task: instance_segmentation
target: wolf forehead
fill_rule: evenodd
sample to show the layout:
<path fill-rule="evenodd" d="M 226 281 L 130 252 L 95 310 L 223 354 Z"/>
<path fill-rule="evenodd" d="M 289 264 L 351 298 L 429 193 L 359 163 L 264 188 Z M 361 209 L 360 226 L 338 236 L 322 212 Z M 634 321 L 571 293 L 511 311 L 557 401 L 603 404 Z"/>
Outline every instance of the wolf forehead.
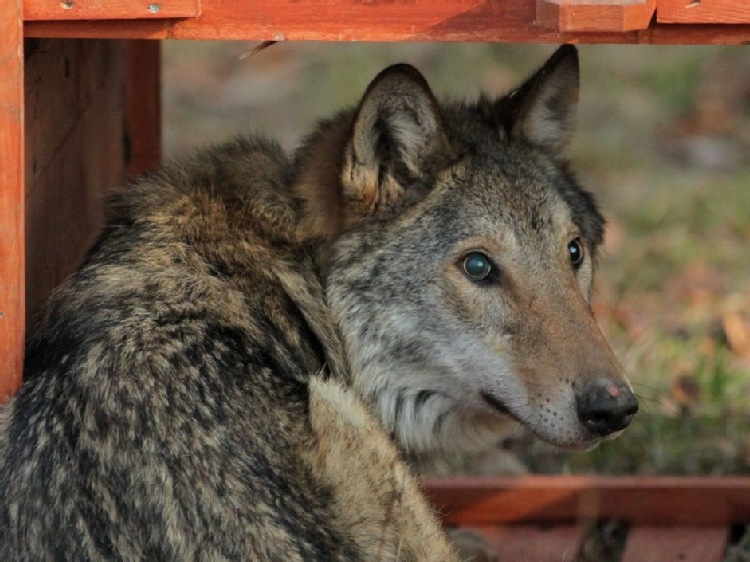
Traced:
<path fill-rule="evenodd" d="M 422 202 L 428 210 L 425 218 L 444 233 L 444 240 L 457 236 L 478 234 L 465 229 L 479 227 L 482 221 L 467 221 L 467 214 L 488 221 L 507 224 L 532 236 L 549 234 L 562 205 L 592 255 L 603 240 L 605 221 L 592 194 L 580 186 L 570 170 L 565 155 L 512 136 L 507 130 L 505 105 L 513 94 L 492 101 L 484 97 L 473 103 L 455 102 L 439 103 L 437 108 L 450 149 L 442 161 L 435 162 L 432 174 L 428 174 L 430 184 L 418 190 L 406 188 L 413 193 L 412 201 L 418 208 Z M 441 212 L 436 212 L 435 199 L 440 199 Z"/>
<path fill-rule="evenodd" d="M 516 140 L 502 138 L 502 133 L 498 133 L 499 138 L 475 144 L 472 138 L 468 143 L 465 136 L 450 135 L 452 141 L 463 148 L 462 157 L 442 174 L 448 178 L 447 204 L 459 212 L 468 206 L 477 207 L 493 220 L 513 224 L 516 228 L 526 230 L 533 235 L 553 230 L 556 225 L 553 215 L 559 215 L 561 204 L 567 211 L 569 219 L 592 250 L 602 242 L 605 222 L 592 195 L 580 186 L 568 169 L 567 162 L 555 159 L 543 151 L 529 145 L 523 146 Z M 450 131 L 451 118 L 449 113 L 445 127 Z"/>

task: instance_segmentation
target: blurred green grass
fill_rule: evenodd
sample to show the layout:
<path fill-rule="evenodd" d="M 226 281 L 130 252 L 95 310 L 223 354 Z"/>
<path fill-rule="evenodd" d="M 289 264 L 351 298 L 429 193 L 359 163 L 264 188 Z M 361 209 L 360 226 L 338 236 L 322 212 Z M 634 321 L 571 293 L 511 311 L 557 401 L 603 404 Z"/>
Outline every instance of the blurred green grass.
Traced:
<path fill-rule="evenodd" d="M 722 474 L 750 472 L 750 100 L 750 62 L 743 47 L 580 46 L 582 86 L 577 133 L 569 154 L 583 184 L 595 193 L 610 221 L 608 236 L 600 264 L 594 299 L 594 310 L 641 398 L 642 409 L 632 427 L 619 439 L 586 454 L 566 455 L 535 442 L 520 453 L 536 471 L 627 473 Z M 552 46 L 460 44 L 366 44 L 280 43 L 243 59 L 255 44 L 174 42 L 166 44 L 164 95 L 166 152 L 171 156 L 241 131 L 259 132 L 293 148 L 318 119 L 356 102 L 371 78 L 389 63 L 410 62 L 420 69 L 440 96 L 473 100 L 481 93 L 502 94 L 528 75 L 554 50 Z"/>

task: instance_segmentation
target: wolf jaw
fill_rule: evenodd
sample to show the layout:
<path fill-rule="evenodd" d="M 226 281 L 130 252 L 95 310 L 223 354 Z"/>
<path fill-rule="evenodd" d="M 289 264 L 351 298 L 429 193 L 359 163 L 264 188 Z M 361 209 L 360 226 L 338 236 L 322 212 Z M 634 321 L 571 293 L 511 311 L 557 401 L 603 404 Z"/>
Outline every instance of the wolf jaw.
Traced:
<path fill-rule="evenodd" d="M 591 196 L 573 181 L 563 154 L 569 140 L 578 92 L 578 60 L 574 47 L 563 46 L 520 88 L 497 100 L 482 99 L 473 104 L 439 104 L 421 74 L 407 64 L 390 67 L 373 80 L 358 107 L 323 124 L 299 152 L 296 191 L 305 202 L 306 213 L 298 230 L 301 238 L 315 241 L 327 288 L 327 299 L 339 325 L 355 385 L 406 453 L 414 458 L 477 452 L 493 446 L 517 421 L 548 442 L 567 448 L 586 449 L 618 434 L 638 408 L 629 385 L 594 321 L 588 304 L 596 253 L 603 236 L 603 220 Z M 479 288 L 467 283 L 454 266 L 468 251 L 480 251 L 499 264 L 494 284 Z M 572 241 L 580 241 L 583 260 L 572 269 L 565 253 Z"/>

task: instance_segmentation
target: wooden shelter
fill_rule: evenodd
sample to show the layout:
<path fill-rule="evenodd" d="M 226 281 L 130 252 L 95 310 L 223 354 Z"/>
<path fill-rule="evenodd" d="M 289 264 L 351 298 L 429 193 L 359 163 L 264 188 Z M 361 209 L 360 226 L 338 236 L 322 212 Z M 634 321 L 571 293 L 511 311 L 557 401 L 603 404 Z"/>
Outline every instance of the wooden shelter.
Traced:
<path fill-rule="evenodd" d="M 750 44 L 750 1 L 741 0 L 1 0 L 0 5 L 0 401 L 14 392 L 21 381 L 25 319 L 57 283 L 77 267 L 101 224 L 100 193 L 134 173 L 155 168 L 160 163 L 160 40 L 167 39 L 235 39 L 265 41 L 323 40 L 328 41 L 436 41 L 663 44 Z M 706 562 L 720 559 L 730 523 L 750 523 L 750 482 L 745 479 L 589 479 L 532 477 L 524 479 L 432 483 L 428 488 L 436 504 L 443 508 L 448 523 L 479 525 L 506 555 L 505 560 L 561 560 L 577 547 L 577 522 L 585 518 L 618 517 L 634 524 L 625 560 L 691 560 Z M 558 526 L 562 534 L 547 534 L 553 555 L 527 554 L 507 549 L 518 543 L 536 544 L 547 531 L 529 525 L 541 522 Z M 644 557 L 643 544 L 656 554 Z M 502 531 L 510 524 L 524 527 Z"/>

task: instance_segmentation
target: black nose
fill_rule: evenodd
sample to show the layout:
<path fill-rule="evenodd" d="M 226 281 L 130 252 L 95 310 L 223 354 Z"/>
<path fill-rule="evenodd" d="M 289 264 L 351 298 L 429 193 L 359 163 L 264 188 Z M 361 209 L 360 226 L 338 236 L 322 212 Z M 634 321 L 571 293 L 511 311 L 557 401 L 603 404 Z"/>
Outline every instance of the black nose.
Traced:
<path fill-rule="evenodd" d="M 619 431 L 627 427 L 638 410 L 638 402 L 630 389 L 624 384 L 605 379 L 595 379 L 586 383 L 581 389 L 576 390 L 576 405 L 578 418 L 585 427 L 593 434 L 603 436 Z"/>

